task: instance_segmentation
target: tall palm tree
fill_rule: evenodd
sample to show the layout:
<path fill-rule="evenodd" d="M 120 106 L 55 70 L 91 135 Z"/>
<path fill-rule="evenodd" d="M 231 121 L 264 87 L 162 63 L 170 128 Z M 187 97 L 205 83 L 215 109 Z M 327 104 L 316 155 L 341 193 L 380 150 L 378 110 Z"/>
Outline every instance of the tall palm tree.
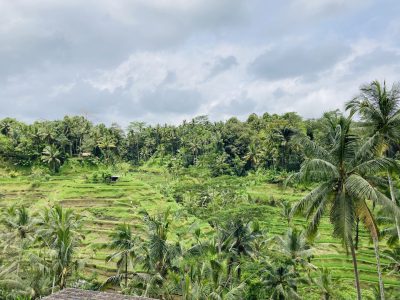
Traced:
<path fill-rule="evenodd" d="M 56 283 L 60 289 L 65 288 L 68 278 L 76 265 L 76 261 L 74 257 L 76 249 L 79 245 L 83 237 L 80 232 L 81 218 L 70 209 L 63 209 L 61 206 L 57 205 L 49 209 L 45 209 L 40 216 L 38 235 L 38 239 L 52 251 L 51 261 L 54 274 L 53 281 L 53 288 Z"/>
<path fill-rule="evenodd" d="M 181 254 L 181 248 L 178 241 L 178 244 L 173 244 L 168 241 L 168 237 L 170 221 L 169 218 L 170 212 L 168 209 L 167 211 L 155 216 L 150 216 L 147 212 L 143 212 L 145 221 L 148 227 L 148 238 L 142 246 L 142 255 L 138 257 L 147 271 L 154 271 L 164 277 L 172 266 L 174 260 L 178 258 Z"/>
<path fill-rule="evenodd" d="M 258 223 L 254 222 L 255 223 L 246 222 L 241 219 L 237 219 L 228 223 L 225 229 L 227 236 L 226 240 L 225 240 L 223 249 L 228 253 L 228 258 L 229 262 L 228 267 L 228 275 L 230 275 L 231 269 L 233 264 L 237 264 L 237 277 L 239 281 L 241 279 L 241 270 L 242 272 L 240 260 L 243 257 L 251 257 L 254 253 L 254 242 L 257 238 L 261 236 L 261 232 Z"/>
<path fill-rule="evenodd" d="M 246 162 L 250 169 L 256 168 L 258 164 L 259 158 L 259 151 L 254 143 L 252 143 L 248 146 L 248 150 L 246 154 L 243 158 Z"/>
<path fill-rule="evenodd" d="M 116 148 L 116 140 L 109 134 L 105 134 L 100 140 L 97 146 L 101 149 L 104 155 L 105 160 L 108 161 L 109 157 L 110 157 L 110 153 L 112 149 Z"/>
<path fill-rule="evenodd" d="M 49 145 L 51 146 L 46 146 L 43 151 L 42 156 L 41 158 L 43 162 L 48 164 L 50 168 L 53 172 L 57 172 L 58 168 L 59 167 L 61 162 L 60 157 L 61 159 L 61 154 L 57 147 L 53 145 Z"/>
<path fill-rule="evenodd" d="M 390 146 L 400 142 L 400 85 L 395 85 L 388 91 L 385 81 L 383 85 L 378 81 L 373 81 L 372 83 L 362 86 L 360 95 L 346 104 L 346 109 L 359 114 L 363 122 L 363 126 L 368 129 L 370 136 L 369 144 L 375 147 L 377 154 L 381 156 L 386 154 L 390 154 Z M 390 169 L 387 169 L 387 176 L 391 199 L 396 204 L 395 194 L 390 172 Z M 399 218 L 395 216 L 395 220 L 398 237 L 400 241 L 400 222 Z"/>
<path fill-rule="evenodd" d="M 363 126 L 367 129 L 370 136 L 369 140 L 366 144 L 379 156 L 390 156 L 390 150 L 392 145 L 400 143 L 400 86 L 394 86 L 388 91 L 385 81 L 382 86 L 379 81 L 373 81 L 372 83 L 362 86 L 360 95 L 346 104 L 346 109 L 351 111 L 351 114 L 358 113 L 363 121 Z M 373 234 L 372 237 L 374 243 L 376 256 L 378 263 L 379 285 L 381 295 L 381 299 L 384 299 L 384 290 L 382 276 L 380 271 L 379 256 L 379 252 L 377 248 L 378 240 L 378 236 Z M 391 200 L 397 206 L 391 174 L 391 170 L 389 167 L 386 171 Z M 394 216 L 398 237 L 400 241 L 400 221 L 398 217 Z"/>
<path fill-rule="evenodd" d="M 328 135 L 332 136 L 331 146 L 325 148 L 306 138 L 302 140 L 308 157 L 303 163 L 299 172 L 290 178 L 301 181 L 314 182 L 319 185 L 295 205 L 292 212 L 305 211 L 307 219 L 311 219 L 306 231 L 312 236 L 317 232 L 322 217 L 329 209 L 330 221 L 333 226 L 333 235 L 341 239 L 346 250 L 350 250 L 352 258 L 358 299 L 361 299 L 361 293 L 355 248 L 352 236 L 354 229 L 355 220 L 358 216 L 373 236 L 377 236 L 378 232 L 374 217 L 366 201 L 369 200 L 390 208 L 395 214 L 400 215 L 398 207 L 377 189 L 374 185 L 373 175 L 396 166 L 395 160 L 383 157 L 376 158 L 363 147 L 358 146 L 359 139 L 350 132 L 351 119 L 340 115 L 334 120 L 329 123 L 336 125 L 328 128 Z M 377 251 L 378 243 L 374 243 Z"/>
<path fill-rule="evenodd" d="M 135 246 L 136 238 L 133 236 L 131 226 L 128 224 L 119 224 L 111 234 L 111 241 L 110 248 L 117 251 L 110 255 L 106 258 L 107 262 L 108 262 L 116 258 L 118 258 L 117 264 L 118 270 L 124 268 L 125 286 L 126 288 L 128 284 L 128 268 L 135 256 Z"/>

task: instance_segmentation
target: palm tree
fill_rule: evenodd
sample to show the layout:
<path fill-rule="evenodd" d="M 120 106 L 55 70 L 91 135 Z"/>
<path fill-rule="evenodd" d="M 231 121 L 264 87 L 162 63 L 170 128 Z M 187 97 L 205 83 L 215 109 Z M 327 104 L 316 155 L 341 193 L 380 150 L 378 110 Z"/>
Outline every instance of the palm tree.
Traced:
<path fill-rule="evenodd" d="M 53 172 L 57 172 L 59 165 L 60 167 L 61 159 L 60 161 L 61 154 L 57 147 L 53 145 L 49 145 L 51 146 L 46 146 L 43 151 L 41 159 L 42 159 L 42 161 L 48 164 L 50 168 Z"/>
<path fill-rule="evenodd" d="M 29 237 L 29 235 L 33 230 L 33 222 L 31 217 L 28 211 L 25 206 L 15 207 L 17 206 L 10 206 L 5 212 L 2 220 L 5 226 L 9 231 L 14 233 L 13 239 L 17 238 L 22 240 Z"/>
<path fill-rule="evenodd" d="M 312 280 L 317 287 L 319 288 L 322 293 L 323 299 L 326 300 L 330 300 L 334 293 L 333 285 L 332 276 L 328 268 L 324 268 L 319 271 L 318 277 Z"/>
<path fill-rule="evenodd" d="M 259 156 L 259 152 L 255 144 L 253 143 L 251 143 L 248 147 L 248 151 L 246 154 L 243 158 L 246 162 L 250 169 L 256 168 L 257 164 L 258 166 Z"/>
<path fill-rule="evenodd" d="M 390 149 L 393 144 L 397 144 L 400 139 L 400 90 L 399 86 L 393 86 L 392 90 L 387 90 L 385 81 L 382 86 L 378 81 L 373 81 L 371 84 L 362 86 L 360 95 L 346 104 L 346 109 L 351 111 L 352 114 L 359 113 L 364 127 L 369 131 L 370 137 L 367 143 L 380 158 L 385 155 L 390 157 Z M 378 262 L 379 286 L 381 295 L 381 299 L 384 299 L 384 290 L 382 276 L 380 273 L 379 254 L 377 247 L 378 239 L 377 235 L 373 235 L 372 237 Z M 386 170 L 391 200 L 397 206 L 391 174 L 391 167 Z M 400 222 L 398 217 L 394 216 L 398 237 L 400 241 Z"/>
<path fill-rule="evenodd" d="M 55 284 L 58 284 L 59 288 L 62 289 L 66 287 L 67 280 L 73 269 L 77 265 L 74 259 L 75 251 L 82 239 L 82 236 L 79 232 L 81 222 L 81 218 L 70 209 L 63 209 L 61 206 L 57 205 L 49 209 L 45 209 L 40 216 L 38 235 L 38 239 L 52 251 L 51 261 L 54 274 L 53 281 L 53 289 Z"/>
<path fill-rule="evenodd" d="M 167 211 L 156 216 L 150 216 L 147 212 L 143 212 L 144 218 L 149 230 L 148 233 L 148 239 L 142 246 L 142 255 L 138 257 L 147 271 L 154 271 L 164 277 L 172 265 L 173 261 L 181 255 L 181 248 L 179 242 L 176 244 L 172 244 L 168 242 L 168 237 L 170 221 L 169 218 L 170 211 L 168 209 Z"/>
<path fill-rule="evenodd" d="M 111 149 L 117 148 L 116 147 L 116 142 L 114 138 L 109 134 L 105 134 L 100 140 L 97 146 L 102 150 L 106 161 L 108 161 L 110 155 Z"/>
<path fill-rule="evenodd" d="M 29 290 L 25 284 L 25 282 L 16 274 L 17 264 L 18 263 L 14 262 L 8 265 L 0 265 L 0 292 L 6 291 L 8 292 L 9 291 L 19 296 L 24 295 L 29 295 Z M 18 297 L 12 297 L 12 299 L 16 299 Z"/>
<path fill-rule="evenodd" d="M 297 299 L 301 299 L 297 291 L 297 286 L 299 279 L 299 275 L 295 272 L 291 266 L 286 266 L 283 265 L 279 266 L 271 266 L 267 267 L 263 276 L 262 281 L 267 290 L 271 291 L 270 299 L 273 300 Z"/>
<path fill-rule="evenodd" d="M 368 85 L 362 86 L 360 95 L 346 104 L 346 109 L 354 113 L 359 113 L 364 127 L 368 129 L 371 136 L 369 142 L 371 146 L 375 146 L 378 155 L 390 154 L 390 146 L 399 142 L 400 138 L 400 87 L 397 85 L 393 86 L 391 90 L 387 90 L 385 81 L 382 86 L 378 81 L 374 81 Z M 393 202 L 397 204 L 395 197 L 393 183 L 391 178 L 390 169 L 388 168 L 387 173 L 390 195 Z M 399 218 L 395 216 L 395 220 L 398 237 L 400 241 L 400 222 Z"/>
<path fill-rule="evenodd" d="M 355 219 L 359 217 L 376 241 L 378 233 L 374 217 L 367 204 L 366 199 L 390 208 L 395 214 L 400 215 L 398 207 L 375 188 L 372 175 L 396 166 L 395 161 L 389 158 L 380 157 L 376 158 L 363 147 L 358 147 L 358 138 L 350 133 L 351 118 L 340 116 L 330 122 L 333 126 L 329 129 L 328 135 L 332 137 L 331 145 L 326 149 L 306 138 L 302 139 L 306 153 L 309 157 L 302 165 L 300 171 L 290 178 L 308 182 L 314 182 L 319 185 L 295 205 L 292 212 L 306 211 L 306 217 L 311 219 L 307 229 L 308 234 L 312 236 L 317 232 L 321 218 L 328 209 L 330 210 L 330 220 L 333 226 L 333 235 L 341 239 L 346 250 L 350 249 L 352 257 L 357 291 L 358 299 L 361 299 L 361 293 L 353 235 Z M 379 243 L 375 242 L 375 249 L 377 253 Z"/>
<path fill-rule="evenodd" d="M 400 246 L 398 246 L 392 249 L 388 249 L 384 251 L 383 257 L 387 258 L 390 262 L 387 267 L 390 271 L 389 275 L 390 274 L 399 274 L 400 272 Z"/>
<path fill-rule="evenodd" d="M 254 243 L 257 238 L 261 236 L 261 232 L 258 223 L 254 222 L 255 223 L 245 222 L 241 218 L 228 222 L 222 229 L 222 243 L 220 247 L 223 252 L 227 255 L 228 259 L 228 276 L 231 276 L 232 269 L 235 264 L 237 265 L 237 277 L 239 281 L 241 277 L 241 266 L 240 259 L 243 257 L 249 257 L 253 256 L 254 252 Z"/>
<path fill-rule="evenodd" d="M 292 206 L 290 202 L 288 201 L 282 201 L 280 204 L 282 208 L 281 212 L 281 216 L 286 220 L 288 226 L 290 226 L 291 220 L 291 214 Z"/>
<path fill-rule="evenodd" d="M 285 234 L 285 235 L 276 237 L 276 241 L 278 246 L 278 251 L 288 258 L 293 264 L 295 271 L 296 269 L 296 265 L 300 264 L 304 266 L 315 268 L 315 267 L 309 264 L 308 261 L 311 257 L 313 252 L 307 241 L 305 234 L 297 229 L 289 228 Z"/>
<path fill-rule="evenodd" d="M 19 253 L 18 257 L 16 274 L 19 274 L 20 265 L 22 258 L 23 251 L 29 243 L 33 241 L 33 236 L 32 234 L 34 230 L 33 226 L 34 224 L 33 220 L 25 206 L 15 207 L 17 206 L 12 206 L 7 208 L 2 217 L 2 222 L 9 232 L 2 236 L 2 238 L 5 248 L 9 246 L 16 247 L 17 253 Z M 15 251 L 13 247 L 11 251 Z"/>
<path fill-rule="evenodd" d="M 118 224 L 114 231 L 110 236 L 111 240 L 110 248 L 117 251 L 110 255 L 106 258 L 107 262 L 111 261 L 115 258 L 118 258 L 117 264 L 118 270 L 124 267 L 125 283 L 126 288 L 128 284 L 128 268 L 129 264 L 132 264 L 132 261 L 135 256 L 135 244 L 136 238 L 132 234 L 131 226 L 128 224 Z"/>

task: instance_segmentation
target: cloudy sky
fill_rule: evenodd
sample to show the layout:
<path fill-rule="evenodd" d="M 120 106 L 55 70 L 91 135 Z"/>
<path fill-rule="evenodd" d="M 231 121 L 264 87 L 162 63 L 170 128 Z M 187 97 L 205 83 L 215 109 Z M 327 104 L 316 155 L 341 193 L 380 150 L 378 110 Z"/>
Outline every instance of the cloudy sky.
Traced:
<path fill-rule="evenodd" d="M 66 114 L 87 115 L 93 122 L 117 122 L 124 126 L 135 119 L 151 123 L 178 123 L 195 115 L 208 114 L 212 120 L 225 119 L 234 115 L 242 118 L 252 112 L 282 113 L 295 110 L 305 117 L 318 117 L 322 112 L 342 107 L 344 102 L 356 94 L 359 86 L 374 79 L 385 80 L 390 83 L 400 80 L 400 1 L 396 0 L 241 0 L 34 0 L 0 0 L 0 117 L 12 116 L 26 121 L 60 118 Z"/>

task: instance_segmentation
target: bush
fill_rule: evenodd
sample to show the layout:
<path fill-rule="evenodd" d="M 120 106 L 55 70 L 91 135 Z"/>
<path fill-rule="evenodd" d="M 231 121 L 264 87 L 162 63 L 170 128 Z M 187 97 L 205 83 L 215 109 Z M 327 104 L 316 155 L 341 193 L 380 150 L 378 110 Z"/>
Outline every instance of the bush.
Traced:
<path fill-rule="evenodd" d="M 15 178 L 19 176 L 20 174 L 16 171 L 10 171 L 9 174 L 10 178 Z"/>
<path fill-rule="evenodd" d="M 91 183 L 111 183 L 111 176 L 112 176 L 111 172 L 107 171 L 99 171 L 92 173 L 90 177 L 86 180 Z"/>

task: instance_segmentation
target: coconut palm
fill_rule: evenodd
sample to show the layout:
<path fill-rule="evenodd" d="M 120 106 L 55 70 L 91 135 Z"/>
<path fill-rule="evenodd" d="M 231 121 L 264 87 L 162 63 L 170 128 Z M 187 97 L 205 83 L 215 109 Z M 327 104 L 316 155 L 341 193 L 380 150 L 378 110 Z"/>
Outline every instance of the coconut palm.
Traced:
<path fill-rule="evenodd" d="M 58 168 L 59 167 L 61 162 L 60 157 L 61 159 L 61 154 L 57 147 L 53 145 L 51 145 L 45 147 L 42 153 L 42 157 L 41 158 L 43 162 L 48 164 L 50 168 L 53 172 L 57 172 Z"/>
<path fill-rule="evenodd" d="M 181 247 L 179 243 L 173 244 L 168 241 L 168 237 L 170 220 L 169 219 L 170 212 L 168 209 L 167 211 L 156 216 L 150 216 L 147 212 L 143 212 L 144 220 L 148 227 L 148 239 L 141 247 L 141 255 L 137 258 L 143 265 L 147 271 L 153 271 L 164 277 L 171 268 L 174 260 L 178 258 L 181 254 Z"/>
<path fill-rule="evenodd" d="M 282 207 L 280 215 L 286 220 L 288 226 L 290 225 L 292 217 L 291 215 L 292 205 L 289 201 L 283 201 L 280 203 L 281 209 Z"/>
<path fill-rule="evenodd" d="M 369 140 L 366 144 L 379 156 L 390 156 L 391 145 L 392 146 L 400 141 L 400 87 L 395 85 L 389 91 L 384 81 L 383 85 L 378 81 L 373 81 L 372 83 L 362 86 L 360 95 L 350 101 L 346 105 L 346 109 L 351 111 L 351 114 L 358 113 L 363 121 L 363 126 L 367 129 L 370 136 Z M 391 169 L 388 168 L 386 171 L 391 200 L 396 204 L 393 182 L 391 176 Z M 379 274 L 379 285 L 381 293 L 381 298 L 384 299 L 383 282 L 381 274 Z M 400 239 L 400 221 L 398 217 L 394 216 L 399 241 Z M 374 243 L 377 243 L 377 236 L 372 236 Z M 379 254 L 375 246 L 375 250 L 377 257 L 379 261 Z"/>
<path fill-rule="evenodd" d="M 15 273 L 18 267 L 16 262 L 12 263 L 7 265 L 0 264 L 0 292 L 7 292 L 9 291 L 19 296 L 24 295 L 29 295 L 29 290 L 22 279 Z M 8 299 L 16 299 L 16 297 L 11 297 Z"/>
<path fill-rule="evenodd" d="M 378 232 L 374 217 L 370 210 L 366 199 L 390 208 L 395 214 L 400 215 L 398 207 L 375 188 L 372 175 L 396 166 L 395 160 L 383 157 L 376 158 L 364 147 L 358 147 L 359 139 L 350 132 L 351 119 L 343 116 L 339 116 L 330 120 L 331 127 L 327 129 L 332 139 L 331 144 L 327 149 L 306 138 L 302 140 L 308 157 L 303 163 L 299 172 L 290 178 L 305 182 L 314 182 L 319 185 L 294 206 L 293 213 L 304 210 L 307 218 L 311 220 L 307 228 L 307 233 L 312 236 L 317 232 L 322 217 L 328 210 L 333 228 L 333 235 L 341 239 L 346 250 L 351 252 L 355 277 L 358 299 L 361 299 L 361 294 L 356 255 L 353 239 L 354 224 L 358 216 L 375 239 L 375 252 L 379 253 L 377 240 Z M 378 269 L 381 267 L 378 260 Z M 328 115 L 328 119 L 333 117 Z"/>
<path fill-rule="evenodd" d="M 107 262 L 108 262 L 116 258 L 118 259 L 117 262 L 118 274 L 122 268 L 124 270 L 125 288 L 128 284 L 128 269 L 129 265 L 132 265 L 132 262 L 135 256 L 135 244 L 136 238 L 133 236 L 131 226 L 128 224 L 119 224 L 115 229 L 110 235 L 111 241 L 110 248 L 117 251 L 110 255 L 106 258 Z"/>
<path fill-rule="evenodd" d="M 7 233 L 3 234 L 1 238 L 4 249 L 11 247 L 11 253 L 19 253 L 18 256 L 16 273 L 19 274 L 20 266 L 21 261 L 24 250 L 33 240 L 34 223 L 32 218 L 25 206 L 15 207 L 17 206 L 11 206 L 5 210 L 2 216 L 2 222 L 7 229 Z"/>
<path fill-rule="evenodd" d="M 332 277 L 331 273 L 330 273 L 329 269 L 325 268 L 319 270 L 319 274 L 316 278 L 312 280 L 315 285 L 319 288 L 322 294 L 323 299 L 325 300 L 329 300 L 333 297 L 334 293 Z"/>
<path fill-rule="evenodd" d="M 248 147 L 248 151 L 243 158 L 250 169 L 256 168 L 257 164 L 258 165 L 260 153 L 257 147 L 254 143 L 251 143 Z"/>
<path fill-rule="evenodd" d="M 263 275 L 262 282 L 267 290 L 269 290 L 271 293 L 270 299 L 272 300 L 301 299 L 297 291 L 297 285 L 299 281 L 299 275 L 295 272 L 291 266 L 286 266 L 282 265 L 278 266 L 272 266 L 268 266 Z"/>
<path fill-rule="evenodd" d="M 228 276 L 232 275 L 231 274 L 232 268 L 235 264 L 237 267 L 237 277 L 240 281 L 241 275 L 241 266 L 240 259 L 243 257 L 249 257 L 253 256 L 254 252 L 254 243 L 257 238 L 260 237 L 261 233 L 258 223 L 245 222 L 241 219 L 237 219 L 227 223 L 223 229 L 224 233 L 223 236 L 222 251 L 226 253 L 228 258 Z"/>
<path fill-rule="evenodd" d="M 75 252 L 82 239 L 82 236 L 79 231 L 81 223 L 81 218 L 70 209 L 64 209 L 58 205 L 50 209 L 46 209 L 41 213 L 39 224 L 40 227 L 37 233 L 39 240 L 51 250 L 51 256 L 52 268 L 54 273 L 53 282 L 53 289 L 55 284 L 58 284 L 59 288 L 61 289 L 65 288 L 67 281 L 73 270 L 77 266 L 77 262 L 74 258 Z"/>
<path fill-rule="evenodd" d="M 396 248 L 384 250 L 383 257 L 387 258 L 390 262 L 387 267 L 390 271 L 389 275 L 390 274 L 399 274 L 400 272 L 400 246 L 397 246 Z"/>
<path fill-rule="evenodd" d="M 278 251 L 288 258 L 293 265 L 296 271 L 296 265 L 298 264 L 309 267 L 316 268 L 307 262 L 311 257 L 313 252 L 310 246 L 307 241 L 305 234 L 297 229 L 289 228 L 286 233 L 282 236 L 276 236 L 276 242 L 278 247 Z"/>
<path fill-rule="evenodd" d="M 400 140 L 400 85 L 395 85 L 388 91 L 385 81 L 382 86 L 379 81 L 373 81 L 371 84 L 362 86 L 360 95 L 346 104 L 346 109 L 354 113 L 359 113 L 364 127 L 368 129 L 370 136 L 369 144 L 375 147 L 377 154 L 381 156 L 385 154 L 390 154 L 390 145 L 397 144 Z M 393 202 L 396 203 L 393 183 L 391 178 L 390 169 L 388 169 L 387 173 L 390 195 Z M 395 216 L 395 220 L 399 241 L 400 239 L 400 222 L 399 218 Z"/>
<path fill-rule="evenodd" d="M 22 239 L 29 238 L 31 233 L 33 232 L 33 222 L 32 218 L 29 213 L 27 208 L 25 206 L 15 207 L 17 206 L 12 206 L 7 208 L 2 217 L 2 221 L 3 223 L 10 233 L 13 233 L 12 238 L 15 239 Z"/>
<path fill-rule="evenodd" d="M 104 155 L 105 160 L 108 161 L 112 149 L 116 148 L 116 142 L 115 138 L 110 135 L 111 134 L 107 134 L 100 138 L 100 139 L 97 146 L 101 149 Z"/>

